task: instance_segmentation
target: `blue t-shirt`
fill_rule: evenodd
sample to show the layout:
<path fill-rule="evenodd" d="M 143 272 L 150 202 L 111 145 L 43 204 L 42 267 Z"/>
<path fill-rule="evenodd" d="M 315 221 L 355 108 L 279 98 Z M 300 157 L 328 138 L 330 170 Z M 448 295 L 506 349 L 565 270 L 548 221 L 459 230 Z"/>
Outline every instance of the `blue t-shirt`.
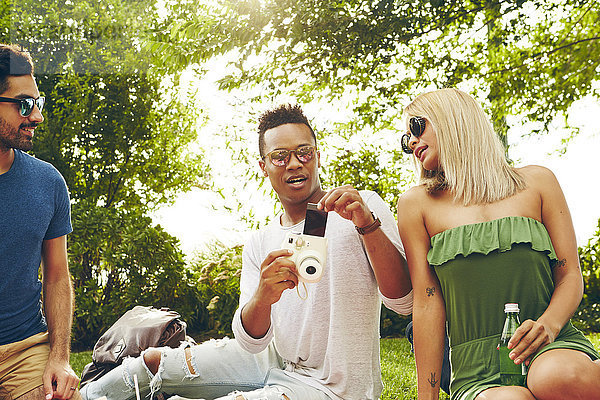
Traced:
<path fill-rule="evenodd" d="M 14 161 L 10 170 L 0 176 L 0 345 L 17 342 L 48 329 L 42 312 L 41 295 L 42 285 L 38 276 L 40 267 L 42 242 L 68 234 L 72 231 L 70 216 L 70 201 L 65 181 L 58 171 L 50 164 L 15 149 Z"/>

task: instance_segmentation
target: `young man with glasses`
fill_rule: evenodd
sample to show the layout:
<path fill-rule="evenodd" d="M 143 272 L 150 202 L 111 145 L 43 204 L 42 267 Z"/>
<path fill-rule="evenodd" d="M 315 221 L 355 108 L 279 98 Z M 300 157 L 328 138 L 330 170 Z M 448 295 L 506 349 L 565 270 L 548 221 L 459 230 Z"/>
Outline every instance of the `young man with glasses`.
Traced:
<path fill-rule="evenodd" d="M 80 397 L 77 391 L 78 378 L 69 365 L 70 332 L 72 317 L 72 290 L 67 260 L 66 235 L 71 232 L 69 196 L 64 179 L 54 167 L 25 153 L 33 148 L 32 141 L 35 129 L 43 121 L 42 110 L 45 98 L 40 96 L 33 74 L 33 64 L 28 53 L 16 46 L 0 45 L 0 284 L 0 399 L 67 399 Z M 37 277 L 42 264 L 42 283 Z"/>
<path fill-rule="evenodd" d="M 394 217 L 383 200 L 374 192 L 356 190 L 349 185 L 326 191 L 321 188 L 319 177 L 320 158 L 315 135 L 300 107 L 283 105 L 260 116 L 259 133 L 260 167 L 279 197 L 284 210 L 269 225 L 254 234 L 244 248 L 240 290 L 240 303 L 232 324 L 236 339 L 207 342 L 197 346 L 177 349 L 151 349 L 82 389 L 83 398 L 95 399 L 103 395 L 110 399 L 129 399 L 135 396 L 135 375 L 142 395 L 159 390 L 191 398 L 242 400 L 260 399 L 277 400 L 378 399 L 382 389 L 379 352 L 379 321 L 381 301 L 397 312 L 408 315 L 412 310 L 412 289 Z M 328 243 L 327 259 L 322 278 L 316 283 L 299 283 L 295 264 L 289 259 L 290 253 L 281 246 L 287 234 L 302 232 L 308 203 L 319 203 L 319 208 L 329 211 L 325 233 Z"/>

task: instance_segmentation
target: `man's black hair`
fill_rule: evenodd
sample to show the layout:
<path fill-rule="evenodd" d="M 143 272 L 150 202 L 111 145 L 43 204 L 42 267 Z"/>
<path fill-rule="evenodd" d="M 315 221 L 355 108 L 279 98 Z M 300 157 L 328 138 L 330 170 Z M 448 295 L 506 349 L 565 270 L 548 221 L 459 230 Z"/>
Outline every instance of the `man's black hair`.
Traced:
<path fill-rule="evenodd" d="M 261 158 L 265 156 L 264 151 L 265 144 L 264 143 L 264 135 L 267 130 L 289 123 L 299 123 L 308 126 L 314 139 L 316 145 L 316 136 L 307 118 L 299 105 L 284 104 L 265 112 L 259 117 L 259 125 L 258 129 L 259 137 L 259 150 Z"/>
<path fill-rule="evenodd" d="M 29 53 L 19 45 L 12 45 L 0 44 L 0 94 L 1 94 L 8 90 L 8 86 L 9 86 L 7 78 L 10 76 L 32 75 L 34 70 L 33 62 Z"/>

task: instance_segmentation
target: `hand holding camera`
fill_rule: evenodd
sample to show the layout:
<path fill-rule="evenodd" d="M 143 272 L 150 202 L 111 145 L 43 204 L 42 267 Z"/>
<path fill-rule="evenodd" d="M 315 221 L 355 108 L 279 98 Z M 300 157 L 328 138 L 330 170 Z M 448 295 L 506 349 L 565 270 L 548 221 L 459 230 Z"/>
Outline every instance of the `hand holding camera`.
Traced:
<path fill-rule="evenodd" d="M 286 237 L 282 244 L 282 248 L 291 250 L 294 253 L 288 258 L 295 263 L 298 274 L 298 279 L 300 282 L 315 283 L 319 281 L 322 277 L 326 261 L 327 253 L 327 238 L 290 232 Z"/>
<path fill-rule="evenodd" d="M 303 234 L 289 232 L 286 236 L 282 244 L 282 248 L 291 250 L 294 253 L 288 258 L 295 263 L 298 274 L 298 279 L 300 282 L 315 283 L 319 281 L 323 274 L 326 263 L 327 253 L 327 238 L 324 237 L 327 219 L 327 212 L 318 209 L 316 204 L 308 203 Z"/>

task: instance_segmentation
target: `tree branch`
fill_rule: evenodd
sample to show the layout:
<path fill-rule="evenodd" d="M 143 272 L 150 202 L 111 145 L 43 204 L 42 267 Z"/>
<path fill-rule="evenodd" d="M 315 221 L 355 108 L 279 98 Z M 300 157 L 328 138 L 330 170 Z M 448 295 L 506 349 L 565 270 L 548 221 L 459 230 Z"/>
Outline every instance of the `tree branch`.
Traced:
<path fill-rule="evenodd" d="M 590 38 L 583 39 L 570 43 L 560 46 L 549 51 L 540 52 L 532 55 L 531 57 L 527 58 L 527 60 L 533 60 L 541 57 L 545 55 L 550 55 L 569 47 L 571 47 L 581 43 L 598 40 L 600 39 L 600 37 L 594 37 Z M 522 68 L 522 67 L 526 66 L 526 62 L 524 62 L 519 65 L 488 72 L 483 76 L 489 76 L 489 75 L 501 73 L 511 71 Z"/>

